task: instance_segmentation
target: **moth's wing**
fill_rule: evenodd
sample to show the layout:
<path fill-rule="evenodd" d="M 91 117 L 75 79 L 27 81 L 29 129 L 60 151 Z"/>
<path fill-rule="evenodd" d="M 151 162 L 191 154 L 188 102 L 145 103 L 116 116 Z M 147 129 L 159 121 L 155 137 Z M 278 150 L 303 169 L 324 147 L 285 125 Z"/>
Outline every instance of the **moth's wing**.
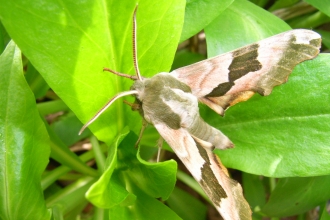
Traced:
<path fill-rule="evenodd" d="M 269 95 L 274 87 L 285 82 L 295 66 L 299 63 L 313 58 L 317 56 L 321 43 L 321 38 L 319 34 L 309 30 L 298 29 L 285 32 L 244 47 L 191 65 L 174 70 L 170 74 L 191 87 L 192 93 L 198 97 L 200 101 L 206 104 L 218 113 L 223 114 L 225 109 L 241 101 L 245 101 L 257 92 L 262 95 Z"/>
<path fill-rule="evenodd" d="M 218 158 L 208 147 L 204 148 L 203 145 L 204 143 L 191 137 L 188 131 L 182 128 L 175 130 L 168 127 L 164 124 L 153 124 L 160 134 L 171 147 L 190 172 L 203 189 L 223 218 L 223 219 L 228 220 L 251 219 L 251 210 L 243 195 L 242 188 L 239 183 L 229 178 L 226 168 L 223 166 Z"/>

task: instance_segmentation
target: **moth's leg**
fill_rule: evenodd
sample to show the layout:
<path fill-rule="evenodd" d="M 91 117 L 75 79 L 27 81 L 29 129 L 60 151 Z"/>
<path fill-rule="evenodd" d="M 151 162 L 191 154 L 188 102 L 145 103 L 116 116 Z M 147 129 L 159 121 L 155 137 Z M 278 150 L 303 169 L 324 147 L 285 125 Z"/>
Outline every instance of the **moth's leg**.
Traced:
<path fill-rule="evenodd" d="M 161 135 L 157 142 L 158 149 L 157 158 L 157 164 L 159 162 L 161 150 L 162 150 L 164 140 Z"/>
<path fill-rule="evenodd" d="M 133 76 L 128 74 L 122 73 L 120 73 L 111 69 L 107 68 L 103 68 L 103 71 L 107 71 L 119 76 L 131 79 L 132 80 L 136 80 L 138 79 L 137 76 Z"/>
<path fill-rule="evenodd" d="M 123 102 L 131 107 L 132 111 L 139 111 L 141 107 L 140 104 L 136 103 L 131 103 L 125 100 Z"/>
<path fill-rule="evenodd" d="M 136 149 L 137 148 L 139 144 L 141 139 L 146 127 L 147 127 L 148 123 L 145 119 L 143 119 L 142 124 L 142 125 L 139 135 L 138 139 L 135 144 Z"/>

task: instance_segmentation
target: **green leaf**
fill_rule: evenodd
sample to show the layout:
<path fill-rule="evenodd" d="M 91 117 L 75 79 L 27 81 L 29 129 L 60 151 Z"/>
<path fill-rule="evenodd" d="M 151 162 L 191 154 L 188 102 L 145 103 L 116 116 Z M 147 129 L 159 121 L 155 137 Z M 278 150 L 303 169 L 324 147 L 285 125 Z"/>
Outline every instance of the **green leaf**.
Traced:
<path fill-rule="evenodd" d="M 70 112 L 56 119 L 58 120 L 54 122 L 50 125 L 56 135 L 66 146 L 70 146 L 74 144 L 80 140 L 82 136 L 77 136 L 77 134 L 83 125 L 78 119 L 72 112 Z M 90 136 L 91 132 L 87 132 L 88 136 Z"/>
<path fill-rule="evenodd" d="M 135 155 L 139 152 L 133 147 L 137 137 L 130 132 L 121 143 L 118 152 L 110 151 L 109 159 L 107 169 L 102 176 L 90 189 L 87 193 L 87 198 L 94 204 L 100 207 L 109 209 L 110 216 L 127 216 L 127 220 L 133 216 L 143 216 L 144 219 L 149 219 L 148 216 L 153 215 L 158 212 L 164 212 L 164 215 L 172 216 L 173 212 L 163 204 L 158 201 L 157 198 L 167 199 L 172 191 L 176 181 L 176 171 L 177 167 L 176 162 L 172 160 L 158 163 L 147 163 Z M 109 150 L 117 148 L 118 140 L 116 146 L 112 146 Z M 153 212 L 146 210 L 155 210 Z"/>
<path fill-rule="evenodd" d="M 178 170 L 177 175 L 178 180 L 179 180 L 188 186 L 196 192 L 201 196 L 207 201 L 211 204 L 213 204 L 212 203 L 203 190 L 197 181 L 190 175 L 182 171 Z"/>
<path fill-rule="evenodd" d="M 163 162 L 151 163 L 143 160 L 140 156 L 138 151 L 136 156 L 138 160 L 138 163 L 134 161 L 133 155 L 135 154 L 131 154 L 131 157 L 126 159 L 126 165 L 128 165 L 130 169 L 126 171 L 129 178 L 133 179 L 136 185 L 146 193 L 151 196 L 155 198 L 160 198 L 165 201 L 170 195 L 174 187 L 176 182 L 176 178 L 177 164 L 174 160 L 168 160 Z M 131 150 L 131 153 L 135 151 Z"/>
<path fill-rule="evenodd" d="M 260 7 L 265 7 L 268 3 L 269 5 L 269 0 L 251 0 L 249 1 L 256 5 Z M 279 1 L 281 0 L 277 0 Z"/>
<path fill-rule="evenodd" d="M 137 186 L 140 190 L 154 198 L 160 198 L 165 201 L 170 195 L 174 187 L 176 182 L 176 178 L 177 164 L 174 160 L 169 160 L 162 162 L 152 163 L 145 161 L 140 157 L 139 152 L 133 147 L 134 143 L 137 139 L 136 135 L 130 134 L 121 144 L 119 150 L 120 150 L 119 154 L 121 157 L 119 158 L 120 164 L 119 166 L 121 169 L 126 168 L 121 173 L 126 181 L 126 185 L 133 185 Z"/>
<path fill-rule="evenodd" d="M 176 53 L 175 58 L 172 65 L 172 70 L 195 63 L 201 61 L 205 59 L 205 58 L 206 57 L 201 54 L 197 53 L 193 53 L 186 50 L 181 50 Z"/>
<path fill-rule="evenodd" d="M 209 112 L 208 121 L 224 132 L 235 143 L 235 148 L 223 151 L 217 151 L 225 166 L 246 171 L 246 172 L 261 175 L 276 177 L 309 176 L 326 175 L 330 173 L 330 153 L 329 148 L 330 138 L 329 134 L 330 112 L 330 98 L 328 88 L 330 80 L 328 72 L 330 66 L 329 62 L 330 56 L 327 54 L 321 54 L 316 59 L 304 62 L 296 67 L 290 77 L 286 84 L 275 88 L 271 95 L 266 97 L 255 95 L 249 101 L 238 104 L 226 111 L 225 118 L 217 117 L 214 114 Z"/>
<path fill-rule="evenodd" d="M 204 0 L 188 0 L 186 6 L 185 12 L 184 21 L 180 42 L 182 42 L 187 39 L 196 34 L 203 29 L 215 19 L 231 4 L 232 4 L 233 0 L 212 1 Z"/>
<path fill-rule="evenodd" d="M 67 166 L 63 165 L 60 166 L 47 172 L 42 176 L 42 179 L 41 184 L 43 189 L 45 189 L 72 170 L 72 169 Z M 96 157 L 94 154 L 94 151 L 88 151 L 79 156 L 80 160 L 84 162 L 90 161 Z M 107 148 L 106 148 L 105 144 L 102 144 L 101 149 L 98 150 L 100 150 L 104 153 L 105 153 Z M 71 172 L 68 176 L 73 177 L 71 176 L 75 177 Z M 45 196 L 46 198 L 48 197 L 46 196 Z"/>
<path fill-rule="evenodd" d="M 274 15 L 245 0 L 235 0 L 228 8 L 209 25 L 205 29 L 207 44 L 208 57 L 212 57 L 238 48 L 276 34 L 291 29 L 285 22 Z"/>
<path fill-rule="evenodd" d="M 34 67 L 31 63 L 28 63 L 27 68 L 27 70 L 25 74 L 26 80 L 30 86 L 34 94 L 36 99 L 40 98 L 45 96 L 47 91 L 48 91 L 49 87 L 45 81 L 42 77 Z"/>
<path fill-rule="evenodd" d="M 98 172 L 81 161 L 78 156 L 71 151 L 70 150 L 60 139 L 54 132 L 50 127 L 46 121 L 44 124 L 45 125 L 47 130 L 50 137 L 51 155 L 51 157 L 60 163 L 69 167 L 75 170 L 84 174 L 89 175 L 96 177 L 99 176 Z"/>
<path fill-rule="evenodd" d="M 121 219 L 125 220 L 138 219 L 159 219 L 157 218 L 166 219 L 180 220 L 181 218 L 173 211 L 168 207 L 158 200 L 153 198 L 146 194 L 133 184 L 129 186 L 131 189 L 137 197 L 137 198 L 134 204 L 128 208 L 128 207 L 117 206 L 109 210 L 109 219 Z"/>
<path fill-rule="evenodd" d="M 319 11 L 316 12 L 312 14 L 303 15 L 292 19 L 288 21 L 288 24 L 293 28 L 304 28 L 309 29 L 318 27 L 329 22 L 330 20 L 330 18 L 325 14 Z"/>
<path fill-rule="evenodd" d="M 328 201 L 324 202 L 321 206 L 320 216 L 320 220 L 330 220 L 330 214 L 327 210 L 328 205 Z"/>
<path fill-rule="evenodd" d="M 261 212 L 269 216 L 278 217 L 290 216 L 300 214 L 307 211 L 328 200 L 330 197 L 329 184 L 330 186 L 330 176 L 318 176 L 320 177 L 298 178 L 290 178 L 280 179 L 275 189 L 272 193 L 268 202 L 262 209 Z"/>
<path fill-rule="evenodd" d="M 105 168 L 102 175 L 89 189 L 86 194 L 86 198 L 91 202 L 98 207 L 103 208 L 110 208 L 119 204 L 129 201 L 134 200 L 134 195 L 129 193 L 122 184 L 118 173 L 114 173 L 114 171 L 117 166 L 118 161 L 117 160 L 117 150 L 118 146 L 121 142 L 129 133 L 128 129 L 126 127 L 122 132 L 116 139 L 113 145 L 108 148 L 108 155 Z"/>
<path fill-rule="evenodd" d="M 197 220 L 206 219 L 207 209 L 206 205 L 201 202 L 201 201 L 187 193 L 187 192 L 180 189 L 176 187 L 168 200 L 166 202 L 172 210 L 176 212 L 182 219 Z"/>
<path fill-rule="evenodd" d="M 0 0 L 0 11 L 2 22 L 6 29 L 47 83 L 78 117 L 82 121 L 86 122 L 112 97 L 119 92 L 128 89 L 132 83 L 127 79 L 123 79 L 107 72 L 103 72 L 103 67 L 108 67 L 117 71 L 134 74 L 132 54 L 132 15 L 137 1 L 133 0 L 127 1 L 76 1 L 72 3 L 66 1 L 60 2 L 53 0 L 47 1 L 47 7 L 42 0 L 14 1 Z M 138 57 L 140 69 L 143 76 L 150 76 L 162 71 L 169 71 L 172 63 L 182 29 L 185 3 L 183 0 L 165 1 L 140 0 L 137 14 L 137 27 Z M 100 140 L 104 141 L 110 145 L 113 139 L 124 126 L 128 124 L 135 132 L 141 126 L 130 109 L 123 106 L 122 102 L 117 102 L 90 127 Z"/>
<path fill-rule="evenodd" d="M 313 6 L 325 14 L 330 17 L 330 10 L 329 6 L 330 4 L 330 0 L 321 0 L 323 1 L 315 0 L 305 0 L 305 1 Z"/>
<path fill-rule="evenodd" d="M 69 109 L 62 100 L 53 100 L 55 101 L 51 101 L 39 103 L 37 104 L 38 110 L 41 116 L 45 116 L 49 114 L 56 113 L 60 111 L 68 111 Z"/>
<path fill-rule="evenodd" d="M 266 199 L 265 201 L 266 195 L 265 188 L 262 181 L 262 177 L 246 173 L 243 173 L 243 187 L 244 195 L 246 199 L 252 208 L 252 210 L 256 207 L 261 207 L 266 203 Z"/>
<path fill-rule="evenodd" d="M 269 11 L 272 11 L 284 8 L 290 7 L 290 6 L 294 5 L 300 1 L 301 0 L 279 0 L 275 1 L 273 5 L 269 8 Z"/>
<path fill-rule="evenodd" d="M 129 186 L 134 185 L 139 188 L 138 192 L 142 191 L 145 194 L 155 198 L 161 198 L 165 200 L 168 198 L 174 187 L 176 180 L 176 171 L 177 167 L 176 162 L 172 160 L 156 163 L 149 163 L 143 160 L 137 155 L 138 151 L 133 147 L 137 137 L 131 133 L 126 137 L 128 130 L 126 129 L 121 136 L 119 136 L 116 142 L 116 145 L 109 147 L 109 153 L 106 171 L 103 174 L 99 180 L 91 187 L 87 193 L 87 197 L 91 202 L 99 207 L 106 208 L 113 208 L 119 205 L 124 206 L 131 205 L 136 203 L 136 196 Z M 117 147 L 123 137 L 125 138 L 116 152 Z"/>
<path fill-rule="evenodd" d="M 321 33 L 322 39 L 322 43 L 328 48 L 330 48 L 330 32 L 328 31 L 320 30 L 316 30 L 320 35 Z"/>
<path fill-rule="evenodd" d="M 16 220 L 17 219 L 50 219 L 50 214 L 46 208 L 40 183 L 41 175 L 47 164 L 50 151 L 48 134 L 37 110 L 34 97 L 24 77 L 20 50 L 12 40 L 0 57 L 0 156 L 0 184 L 1 188 L 0 199 L 0 219 Z"/>
<path fill-rule="evenodd" d="M 1 55 L 9 41 L 11 40 L 3 26 L 1 20 L 0 21 L 0 53 Z"/>
<path fill-rule="evenodd" d="M 85 176 L 72 183 L 68 186 L 55 193 L 46 200 L 47 204 L 48 207 L 57 206 L 59 206 L 64 215 L 68 215 L 72 212 L 73 212 L 83 204 L 86 204 L 83 206 L 86 206 L 87 202 L 85 195 L 86 190 L 95 182 L 95 178 L 89 177 L 90 176 Z"/>

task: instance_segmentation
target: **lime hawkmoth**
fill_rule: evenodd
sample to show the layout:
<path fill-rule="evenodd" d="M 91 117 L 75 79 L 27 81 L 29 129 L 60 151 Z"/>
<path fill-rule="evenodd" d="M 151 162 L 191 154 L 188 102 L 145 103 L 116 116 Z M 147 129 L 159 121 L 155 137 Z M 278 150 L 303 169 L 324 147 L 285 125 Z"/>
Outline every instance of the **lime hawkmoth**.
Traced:
<path fill-rule="evenodd" d="M 104 69 L 117 75 L 129 78 L 135 81 L 130 91 L 120 93 L 113 98 L 81 129 L 80 133 L 95 120 L 118 98 L 128 95 L 134 95 L 136 99 L 133 105 L 135 109 L 139 111 L 145 122 L 153 125 L 164 139 L 171 147 L 206 193 L 224 219 L 251 219 L 251 211 L 248 204 L 244 198 L 241 186 L 235 181 L 229 178 L 226 169 L 221 163 L 217 156 L 213 153 L 213 149 L 225 149 L 234 147 L 233 143 L 222 132 L 206 123 L 199 115 L 198 102 L 204 103 L 220 115 L 229 107 L 239 102 L 247 100 L 255 93 L 262 95 L 269 95 L 274 87 L 286 82 L 288 77 L 296 65 L 306 60 L 312 59 L 318 55 L 321 44 L 320 35 L 312 31 L 302 29 L 288 31 L 221 55 L 207 59 L 197 63 L 177 69 L 169 73 L 159 73 L 150 78 L 143 78 L 139 72 L 136 51 L 136 8 L 133 15 L 133 54 L 136 76 L 127 75 L 106 68 Z"/>

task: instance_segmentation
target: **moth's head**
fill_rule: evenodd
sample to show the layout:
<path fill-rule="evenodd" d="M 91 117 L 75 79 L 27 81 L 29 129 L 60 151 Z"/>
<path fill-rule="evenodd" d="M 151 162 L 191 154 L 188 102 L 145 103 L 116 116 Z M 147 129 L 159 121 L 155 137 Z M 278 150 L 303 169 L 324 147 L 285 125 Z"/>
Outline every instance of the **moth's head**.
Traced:
<path fill-rule="evenodd" d="M 148 82 L 148 79 L 143 79 L 141 80 L 137 79 L 139 80 L 135 80 L 134 84 L 132 85 L 130 89 L 131 91 L 135 91 L 137 92 L 136 97 L 137 98 L 141 101 L 143 101 L 144 96 L 145 84 L 146 83 Z"/>

